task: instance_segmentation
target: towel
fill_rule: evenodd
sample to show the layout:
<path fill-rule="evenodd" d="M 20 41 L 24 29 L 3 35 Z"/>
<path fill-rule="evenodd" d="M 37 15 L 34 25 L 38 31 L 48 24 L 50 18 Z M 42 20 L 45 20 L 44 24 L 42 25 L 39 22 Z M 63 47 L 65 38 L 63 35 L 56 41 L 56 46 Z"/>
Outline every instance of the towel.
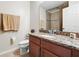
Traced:
<path fill-rule="evenodd" d="M 19 28 L 20 21 L 20 17 L 18 16 L 11 15 L 7 14 L 3 14 L 3 18 L 2 16 L 3 20 L 3 30 L 6 31 L 17 31 Z"/>

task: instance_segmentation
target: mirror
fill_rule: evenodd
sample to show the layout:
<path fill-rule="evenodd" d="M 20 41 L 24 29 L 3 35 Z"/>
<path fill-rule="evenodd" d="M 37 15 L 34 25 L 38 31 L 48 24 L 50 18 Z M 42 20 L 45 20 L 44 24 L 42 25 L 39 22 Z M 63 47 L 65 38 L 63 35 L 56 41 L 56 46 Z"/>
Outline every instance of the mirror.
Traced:
<path fill-rule="evenodd" d="M 42 31 L 47 30 L 52 30 L 63 31 L 63 27 L 62 16 L 62 9 L 66 7 L 68 7 L 68 2 L 66 1 L 46 1 L 40 4 L 40 30 L 44 30 Z"/>

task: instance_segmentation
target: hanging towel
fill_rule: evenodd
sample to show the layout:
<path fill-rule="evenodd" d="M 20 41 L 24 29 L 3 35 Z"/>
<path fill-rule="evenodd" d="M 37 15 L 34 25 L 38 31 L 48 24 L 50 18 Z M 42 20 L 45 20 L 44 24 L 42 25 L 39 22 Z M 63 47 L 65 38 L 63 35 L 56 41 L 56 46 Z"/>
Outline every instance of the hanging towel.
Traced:
<path fill-rule="evenodd" d="M 6 14 L 1 15 L 4 17 L 2 17 L 3 19 L 3 29 L 4 31 L 8 31 L 9 30 L 8 21 L 8 15 Z"/>
<path fill-rule="evenodd" d="M 14 29 L 16 32 L 19 28 L 20 22 L 20 17 L 18 16 L 14 16 Z"/>

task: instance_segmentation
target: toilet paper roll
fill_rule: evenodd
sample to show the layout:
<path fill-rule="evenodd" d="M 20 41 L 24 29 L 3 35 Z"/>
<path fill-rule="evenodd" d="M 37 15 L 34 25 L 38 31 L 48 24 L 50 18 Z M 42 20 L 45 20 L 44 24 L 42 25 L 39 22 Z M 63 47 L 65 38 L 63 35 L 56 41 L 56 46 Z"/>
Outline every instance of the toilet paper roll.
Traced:
<path fill-rule="evenodd" d="M 15 39 L 17 38 L 13 37 L 10 39 L 10 43 L 12 46 L 15 42 Z"/>

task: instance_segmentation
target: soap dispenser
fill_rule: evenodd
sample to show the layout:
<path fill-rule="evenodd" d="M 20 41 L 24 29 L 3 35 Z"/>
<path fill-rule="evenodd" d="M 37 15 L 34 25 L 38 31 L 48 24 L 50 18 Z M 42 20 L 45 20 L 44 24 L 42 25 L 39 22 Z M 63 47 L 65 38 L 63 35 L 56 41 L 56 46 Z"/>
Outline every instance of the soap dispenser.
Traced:
<path fill-rule="evenodd" d="M 74 33 L 70 33 L 70 37 L 74 39 L 76 39 L 76 34 Z"/>
<path fill-rule="evenodd" d="M 76 39 L 76 34 L 74 32 L 73 37 L 74 35 L 74 39 Z"/>

